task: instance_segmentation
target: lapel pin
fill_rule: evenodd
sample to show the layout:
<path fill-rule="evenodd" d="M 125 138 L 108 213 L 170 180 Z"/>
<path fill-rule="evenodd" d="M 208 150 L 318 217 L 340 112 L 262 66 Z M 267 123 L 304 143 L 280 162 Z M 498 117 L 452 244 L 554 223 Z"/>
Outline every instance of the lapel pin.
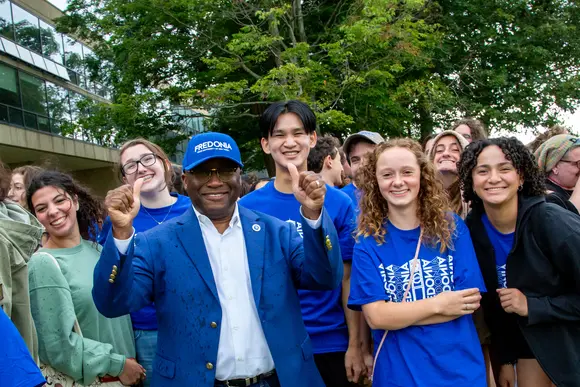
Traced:
<path fill-rule="evenodd" d="M 262 229 L 261 228 L 260 225 L 256 224 L 252 225 L 252 227 L 253 231 L 258 232 Z"/>

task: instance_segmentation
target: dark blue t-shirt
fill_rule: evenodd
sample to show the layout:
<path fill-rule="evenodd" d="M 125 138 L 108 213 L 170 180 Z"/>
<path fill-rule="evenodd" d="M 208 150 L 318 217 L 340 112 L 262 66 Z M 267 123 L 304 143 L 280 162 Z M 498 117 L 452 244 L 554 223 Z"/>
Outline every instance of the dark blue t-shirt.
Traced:
<path fill-rule="evenodd" d="M 312 341 L 314 353 L 324 353 L 346 351 L 348 344 L 348 331 L 341 299 L 341 288 L 330 291 L 320 291 L 298 290 L 304 322 Z M 302 218 L 300 214 L 300 204 L 292 194 L 281 193 L 275 189 L 274 182 L 269 182 L 266 186 L 245 196 L 239 201 L 238 205 L 270 215 L 295 225 L 299 234 L 302 236 Z M 353 236 L 354 226 L 354 210 L 350 198 L 339 190 L 327 185 L 327 191 L 324 207 L 334 224 L 338 234 L 342 258 L 346 261 L 351 261 L 354 242 Z"/>
<path fill-rule="evenodd" d="M 177 201 L 171 206 L 153 209 L 146 208 L 142 205 L 137 215 L 133 221 L 133 226 L 136 233 L 143 232 L 155 227 L 160 222 L 166 221 L 181 215 L 187 211 L 192 205 L 191 201 L 189 197 L 172 193 L 171 196 L 176 197 Z M 133 328 L 137 330 L 157 330 L 158 328 L 155 307 L 153 303 L 137 311 L 131 313 Z M 103 226 L 99 239 L 99 243 L 103 245 L 107 237 L 112 226 L 109 218 L 107 218 Z"/>
<path fill-rule="evenodd" d="M 446 387 L 450 386 L 465 387 L 483 387 L 487 386 L 485 365 L 477 333 L 470 314 L 445 323 L 409 327 L 389 332 L 380 352 L 374 372 L 373 386 L 411 387 L 415 386 Z M 379 301 L 401 302 L 410 276 L 410 265 L 413 260 L 421 229 L 399 230 L 388 221 L 384 244 L 379 245 L 373 237 L 364 237 L 354 247 L 349 307 L 360 311 L 364 305 Z M 454 214 L 456 229 L 452 237 L 453 249 L 440 252 L 440 244 L 433 246 L 423 243 L 420 250 L 411 288 L 405 302 L 411 302 L 433 297 L 445 291 L 461 290 L 471 288 L 478 288 L 484 293 L 485 287 L 468 230 L 462 220 Z M 373 330 L 374 347 L 376 352 L 385 330 Z"/>
<path fill-rule="evenodd" d="M 360 190 L 352 183 L 350 183 L 342 188 L 341 191 L 345 193 L 351 198 L 353 205 L 357 211 L 359 202 Z"/>
<path fill-rule="evenodd" d="M 504 234 L 498 231 L 490 222 L 486 214 L 481 217 L 487 234 L 493 247 L 494 251 L 498 281 L 498 288 L 507 288 L 506 266 L 507 262 L 507 258 L 513 246 L 515 233 Z"/>
<path fill-rule="evenodd" d="M 21 387 L 32 387 L 43 386 L 46 382 L 40 370 L 34 361 L 24 341 L 16 328 L 8 317 L 0 307 L 0 386 Z"/>

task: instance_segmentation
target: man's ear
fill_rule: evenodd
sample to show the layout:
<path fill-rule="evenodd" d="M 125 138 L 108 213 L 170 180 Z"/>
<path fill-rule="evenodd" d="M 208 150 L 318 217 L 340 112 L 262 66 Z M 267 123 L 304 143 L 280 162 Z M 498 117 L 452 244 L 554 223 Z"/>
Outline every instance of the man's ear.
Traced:
<path fill-rule="evenodd" d="M 317 140 L 317 132 L 315 130 L 309 135 L 310 139 L 310 148 L 314 148 L 316 146 Z"/>
<path fill-rule="evenodd" d="M 271 154 L 271 152 L 269 146 L 269 142 L 267 138 L 263 137 L 261 139 L 261 146 L 265 154 Z"/>
<path fill-rule="evenodd" d="M 187 189 L 187 181 L 185 173 L 182 173 L 181 178 L 184 190 L 185 192 Z"/>
<path fill-rule="evenodd" d="M 323 163 L 323 167 L 325 167 L 329 169 L 332 169 L 333 161 L 330 155 L 327 155 L 324 159 Z"/>

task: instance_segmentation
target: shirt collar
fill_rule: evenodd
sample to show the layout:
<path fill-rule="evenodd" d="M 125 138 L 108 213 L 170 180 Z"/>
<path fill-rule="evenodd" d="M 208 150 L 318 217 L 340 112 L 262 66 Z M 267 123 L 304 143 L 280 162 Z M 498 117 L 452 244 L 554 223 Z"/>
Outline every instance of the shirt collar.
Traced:
<path fill-rule="evenodd" d="M 237 227 L 241 228 L 241 225 L 239 213 L 238 205 L 236 202 L 234 212 L 229 224 L 229 228 Z M 207 226 L 212 225 L 210 226 L 215 227 L 210 219 L 206 216 L 197 211 L 197 210 L 193 204 L 192 205 L 193 209 L 197 218 L 201 225 L 202 224 L 203 224 Z"/>

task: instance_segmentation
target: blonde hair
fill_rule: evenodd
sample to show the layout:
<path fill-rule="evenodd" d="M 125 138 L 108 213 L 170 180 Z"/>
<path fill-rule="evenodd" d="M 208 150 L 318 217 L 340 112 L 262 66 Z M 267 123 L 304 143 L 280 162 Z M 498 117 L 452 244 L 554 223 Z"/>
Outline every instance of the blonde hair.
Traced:
<path fill-rule="evenodd" d="M 138 145 L 142 145 L 149 149 L 150 151 L 162 160 L 164 172 L 165 182 L 168 189 L 171 190 L 175 173 L 171 165 L 171 163 L 167 155 L 160 146 L 154 143 L 142 138 L 137 138 L 125 142 L 120 148 L 119 166 L 119 175 L 121 178 L 125 177 L 122 168 L 121 159 L 123 154 L 126 150 L 130 148 Z"/>
<path fill-rule="evenodd" d="M 363 193 L 360 202 L 360 211 L 356 237 L 364 237 L 373 236 L 378 244 L 383 244 L 386 233 L 385 222 L 388 218 L 388 204 L 380 192 L 376 175 L 376 165 L 381 154 L 389 149 L 398 148 L 406 149 L 413 153 L 420 168 L 420 187 L 418 197 L 418 205 L 417 214 L 423 233 L 424 240 L 434 246 L 440 242 L 442 252 L 448 248 L 452 248 L 452 236 L 455 226 L 452 216 L 448 211 L 448 202 L 442 186 L 436 175 L 435 168 L 424 153 L 420 144 L 412 139 L 401 138 L 388 141 L 377 146 L 374 151 L 369 154 L 364 164 L 357 174 L 356 183 Z"/>

